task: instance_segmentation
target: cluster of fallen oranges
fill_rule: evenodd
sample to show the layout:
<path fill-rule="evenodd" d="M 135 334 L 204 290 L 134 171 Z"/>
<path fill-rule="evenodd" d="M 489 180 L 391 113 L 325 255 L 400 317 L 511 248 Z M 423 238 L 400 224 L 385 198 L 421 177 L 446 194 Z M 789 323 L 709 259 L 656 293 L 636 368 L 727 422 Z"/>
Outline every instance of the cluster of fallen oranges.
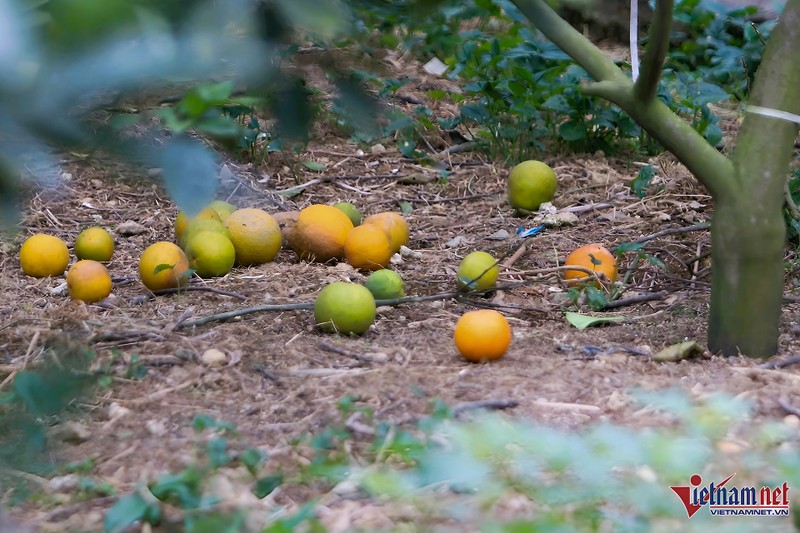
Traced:
<path fill-rule="evenodd" d="M 345 260 L 356 269 L 372 272 L 364 284 L 341 282 L 330 283 L 319 292 L 314 305 L 315 322 L 322 330 L 350 334 L 364 334 L 375 321 L 377 303 L 404 297 L 403 279 L 387 268 L 394 254 L 399 252 L 409 243 L 409 225 L 400 213 L 382 212 L 364 218 L 354 204 L 343 202 L 333 205 L 314 204 L 296 212 L 270 214 L 261 209 L 249 208 L 238 209 L 227 201 L 215 200 L 191 219 L 181 211 L 174 222 L 175 243 L 163 241 L 152 244 L 141 253 L 138 270 L 142 283 L 152 291 L 176 290 L 186 285 L 193 274 L 201 278 L 224 276 L 236 265 L 246 266 L 268 263 L 276 257 L 282 245 L 288 245 L 301 260 L 322 262 Z M 78 259 L 66 273 L 67 289 L 71 298 L 92 303 L 105 299 L 112 291 L 111 276 L 103 263 L 110 260 L 114 251 L 114 240 L 107 230 L 92 226 L 82 231 L 75 240 L 74 251 Z M 511 340 L 511 329 L 505 317 L 497 311 L 484 309 L 465 313 L 456 324 L 454 338 L 458 350 L 469 361 L 497 360 L 506 352 Z M 544 163 L 528 161 L 516 166 L 509 178 L 509 202 L 519 211 L 534 211 L 543 202 L 552 200 L 557 184 L 554 172 Z M 29 237 L 20 248 L 20 266 L 26 274 L 37 277 L 60 276 L 66 271 L 70 258 L 67 243 L 56 237 L 40 233 Z M 467 255 L 458 267 L 457 285 L 461 290 L 486 291 L 495 287 L 499 272 L 497 261 L 488 252 L 476 251 Z M 601 273 L 613 282 L 617 276 L 616 258 L 601 245 L 591 244 L 577 249 L 568 256 L 565 266 L 579 266 L 583 270 L 566 270 L 566 280 L 587 280 L 590 271 Z"/>

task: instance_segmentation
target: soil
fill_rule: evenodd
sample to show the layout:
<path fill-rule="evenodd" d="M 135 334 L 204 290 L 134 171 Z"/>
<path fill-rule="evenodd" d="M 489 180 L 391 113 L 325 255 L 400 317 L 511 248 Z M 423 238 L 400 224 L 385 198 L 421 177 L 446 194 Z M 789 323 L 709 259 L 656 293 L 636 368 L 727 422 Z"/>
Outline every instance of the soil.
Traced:
<path fill-rule="evenodd" d="M 499 286 L 512 286 L 484 297 L 448 298 L 380 308 L 374 327 L 362 337 L 348 338 L 317 331 L 310 310 L 257 312 L 187 328 L 187 321 L 257 305 L 311 303 L 322 286 L 336 280 L 364 281 L 365 276 L 346 265 L 299 262 L 291 250 L 282 250 L 273 263 L 235 270 L 223 278 L 198 280 L 184 293 L 153 296 L 140 284 L 136 269 L 139 255 L 151 242 L 173 240 L 172 225 L 178 211 L 157 182 L 157 172 L 138 171 L 98 155 L 87 158 L 65 155 L 61 184 L 32 191 L 26 202 L 19 236 L 3 243 L 0 277 L 0 386 L 5 393 L 12 373 L 35 363 L 48 344 L 65 338 L 90 345 L 114 377 L 112 383 L 77 405 L 77 419 L 89 434 L 57 449 L 60 461 L 93 460 L 92 478 L 125 493 L 165 472 L 182 468 L 192 458 L 192 419 L 202 413 L 234 424 L 244 441 L 270 453 L 271 461 L 287 465 L 299 459 L 292 441 L 342 421 L 336 404 L 346 396 L 374 411 L 374 421 L 409 427 L 430 413 L 435 399 L 452 406 L 484 400 L 511 401 L 507 415 L 577 430 L 602 420 L 638 427 L 664 423 L 640 414 L 641 405 L 631 400 L 630 391 L 680 389 L 696 399 L 717 391 L 750 399 L 756 419 L 781 419 L 788 414 L 779 401 L 799 407 L 797 367 L 763 368 L 761 360 L 704 355 L 673 363 L 656 363 L 650 356 L 666 347 L 689 339 L 704 343 L 709 303 L 709 232 L 700 225 L 711 218 L 709 194 L 668 154 L 654 156 L 550 153 L 542 157 L 560 176 L 555 208 L 575 210 L 578 222 L 520 239 L 515 230 L 538 225 L 533 217 L 517 218 L 508 205 L 504 189 L 508 169 L 472 151 L 440 158 L 449 175 L 404 158 L 393 148 L 362 146 L 320 130 L 297 160 L 275 153 L 256 165 L 229 157 L 220 171 L 220 196 L 240 207 L 259 207 L 273 213 L 317 203 L 353 202 L 366 214 L 410 206 L 411 252 L 392 266 L 405 280 L 407 296 L 453 292 L 458 261 L 473 250 L 486 250 L 509 264 L 501 270 Z M 88 225 L 102 225 L 113 231 L 118 249 L 108 267 L 114 278 L 113 296 L 96 306 L 68 300 L 62 278 L 36 279 L 25 276 L 18 266 L 18 247 L 25 236 L 42 230 L 71 242 Z M 640 240 L 652 261 L 635 261 L 635 251 L 621 255 L 622 299 L 655 295 L 659 298 L 598 313 L 626 317 L 624 322 L 580 331 L 565 321 L 565 310 L 593 313 L 588 307 L 573 304 L 557 274 L 540 271 L 561 264 L 571 249 L 595 241 L 610 248 Z M 459 358 L 451 337 L 459 315 L 477 307 L 495 307 L 505 312 L 514 332 L 507 356 L 491 364 L 471 364 Z M 104 511 L 115 501 L 111 496 L 77 501 L 69 491 L 12 508 L 15 518 L 49 531 L 100 529 Z M 778 361 L 800 349 L 797 303 L 784 306 Z M 645 199 L 632 194 L 628 184 L 648 162 L 658 172 Z M 299 489 L 278 490 L 270 496 L 272 504 L 295 508 L 308 494 Z M 227 362 L 221 367 L 206 366 L 201 358 L 208 349 L 223 351 Z M 329 527 L 337 511 L 352 512 L 352 502 L 341 499 L 329 503 Z M 325 164 L 325 171 L 314 173 L 297 161 L 312 161 Z M 140 380 L 124 376 L 137 364 L 148 371 Z M 299 184 L 309 184 L 294 198 L 278 193 Z M 406 95 L 424 98 L 420 83 L 408 86 Z M 440 151 L 449 141 L 440 138 L 434 144 Z M 433 111 L 448 114 L 442 102 Z"/>

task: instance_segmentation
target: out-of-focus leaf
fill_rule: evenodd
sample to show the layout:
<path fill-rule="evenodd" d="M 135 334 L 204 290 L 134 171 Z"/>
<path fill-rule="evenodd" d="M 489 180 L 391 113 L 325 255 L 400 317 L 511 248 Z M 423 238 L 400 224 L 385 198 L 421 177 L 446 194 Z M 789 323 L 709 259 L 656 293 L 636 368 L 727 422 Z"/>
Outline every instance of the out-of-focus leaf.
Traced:
<path fill-rule="evenodd" d="M 704 349 L 695 341 L 687 341 L 672 345 L 660 351 L 652 356 L 652 360 L 660 362 L 676 362 L 681 360 L 699 357 L 703 355 Z"/>
<path fill-rule="evenodd" d="M 336 0 L 277 0 L 278 5 L 285 16 L 292 25 L 303 28 L 325 39 L 331 39 L 347 31 L 349 27 L 349 13 L 347 7 L 343 2 Z"/>
<path fill-rule="evenodd" d="M 351 78 L 341 77 L 337 77 L 335 81 L 338 91 L 337 101 L 342 108 L 346 113 L 348 118 L 358 131 L 362 132 L 369 135 L 377 135 L 378 131 L 377 122 L 379 111 L 377 100 L 373 97 L 355 80 Z"/>
<path fill-rule="evenodd" d="M 302 164 L 307 168 L 312 171 L 316 172 L 320 172 L 326 168 L 326 165 L 322 163 L 313 161 L 303 161 Z"/>
<path fill-rule="evenodd" d="M 197 142 L 187 138 L 181 137 L 173 140 L 163 151 L 160 158 L 166 189 L 180 209 L 184 211 L 191 217 L 214 199 L 217 186 L 217 173 L 215 161 L 210 152 Z"/>
<path fill-rule="evenodd" d="M 144 517 L 147 513 L 150 506 L 138 493 L 132 493 L 121 498 L 110 508 L 106 514 L 104 521 L 104 533 L 118 533 L 124 530 L 130 525 Z"/>
<path fill-rule="evenodd" d="M 578 329 L 582 330 L 592 326 L 607 324 L 624 321 L 626 317 L 616 316 L 606 316 L 600 317 L 585 315 L 573 312 L 566 312 L 565 317 L 569 323 Z"/>

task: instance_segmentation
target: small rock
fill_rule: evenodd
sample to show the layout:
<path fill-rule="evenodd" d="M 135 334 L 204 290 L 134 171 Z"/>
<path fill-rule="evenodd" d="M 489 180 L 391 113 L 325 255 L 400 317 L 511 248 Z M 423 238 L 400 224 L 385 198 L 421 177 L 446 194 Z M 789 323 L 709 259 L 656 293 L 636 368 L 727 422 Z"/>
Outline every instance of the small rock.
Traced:
<path fill-rule="evenodd" d="M 436 76 L 441 76 L 447 71 L 449 67 L 439 59 L 436 57 L 432 57 L 424 66 L 423 64 L 423 69 L 429 74 Z"/>
<path fill-rule="evenodd" d="M 377 363 L 386 363 L 389 359 L 389 355 L 383 352 L 370 352 L 364 355 L 368 355 L 371 361 Z"/>
<path fill-rule="evenodd" d="M 50 294 L 55 296 L 56 295 L 60 295 L 66 293 L 67 289 L 67 284 L 64 282 L 55 287 L 51 289 L 50 290 Z"/>
<path fill-rule="evenodd" d="M 422 253 L 418 251 L 412 250 L 403 244 L 400 249 L 399 254 L 404 258 L 412 258 L 417 259 L 422 257 Z"/>
<path fill-rule="evenodd" d="M 88 427 L 78 422 L 70 421 L 63 424 L 56 429 L 56 434 L 58 439 L 64 442 L 74 444 L 79 444 L 85 442 L 91 438 L 91 433 Z"/>
<path fill-rule="evenodd" d="M 376 313 L 382 315 L 388 314 L 392 313 L 395 309 L 394 307 L 390 306 L 380 306 L 376 308 Z"/>
<path fill-rule="evenodd" d="M 345 262 L 338 262 L 334 267 L 334 269 L 339 271 L 346 272 L 351 272 L 355 270 L 354 267 L 349 264 Z"/>
<path fill-rule="evenodd" d="M 502 229 L 487 237 L 486 238 L 486 239 L 491 240 L 505 240 L 509 238 L 510 236 L 509 232 L 504 229 Z"/>
<path fill-rule="evenodd" d="M 203 352 L 201 359 L 202 363 L 207 366 L 213 367 L 217 367 L 224 366 L 227 362 L 227 358 L 226 354 L 217 349 L 211 348 Z"/>
<path fill-rule="evenodd" d="M 462 236 L 464 235 L 460 235 L 455 237 L 446 243 L 447 248 L 455 248 L 459 246 L 468 242 L 466 237 Z"/>
<path fill-rule="evenodd" d="M 107 415 L 109 419 L 117 419 L 130 414 L 131 410 L 125 407 L 120 405 L 116 402 L 112 402 L 107 411 Z"/>
<path fill-rule="evenodd" d="M 629 402 L 627 396 L 623 393 L 619 391 L 613 391 L 609 396 L 607 400 L 607 404 L 608 408 L 612 410 L 616 410 L 625 407 Z"/>
<path fill-rule="evenodd" d="M 385 146 L 379 143 L 374 145 L 371 148 L 371 153 L 374 154 L 381 154 L 387 152 L 387 150 Z"/>
<path fill-rule="evenodd" d="M 568 226 L 576 224 L 579 220 L 576 214 L 571 212 L 559 212 L 561 213 L 548 214 L 541 218 L 541 224 L 547 227 L 553 227 Z"/>
<path fill-rule="evenodd" d="M 48 485 L 49 489 L 55 492 L 69 492 L 78 488 L 80 481 L 79 476 L 75 474 L 68 474 L 61 476 L 56 476 L 49 480 Z"/>
<path fill-rule="evenodd" d="M 152 435 L 158 437 L 165 435 L 167 433 L 167 429 L 163 421 L 151 420 L 146 421 L 145 426 L 148 432 Z"/>
<path fill-rule="evenodd" d="M 132 220 L 128 220 L 118 225 L 117 229 L 117 233 L 124 236 L 129 236 L 141 234 L 146 232 L 147 230 L 144 226 Z"/>
<path fill-rule="evenodd" d="M 345 480 L 336 485 L 333 489 L 332 492 L 340 496 L 346 496 L 355 494 L 359 492 L 359 485 L 356 481 L 349 479 L 345 479 Z"/>
<path fill-rule="evenodd" d="M 800 428 L 800 417 L 793 414 L 788 414 L 783 419 L 783 423 L 788 427 L 796 430 Z"/>
<path fill-rule="evenodd" d="M 402 257 L 399 253 L 394 253 L 390 259 L 390 264 L 395 265 L 401 265 L 405 262 L 404 261 Z"/>

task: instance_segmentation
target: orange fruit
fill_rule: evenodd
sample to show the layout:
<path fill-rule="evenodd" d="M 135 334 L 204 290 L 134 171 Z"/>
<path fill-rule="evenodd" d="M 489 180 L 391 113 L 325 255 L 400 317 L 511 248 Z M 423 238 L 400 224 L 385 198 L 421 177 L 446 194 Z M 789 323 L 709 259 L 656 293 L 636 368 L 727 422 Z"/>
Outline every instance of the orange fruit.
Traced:
<path fill-rule="evenodd" d="M 280 250 L 282 239 L 281 230 L 277 222 L 270 214 L 263 210 L 254 208 L 244 208 L 236 211 L 227 217 L 225 223 L 235 250 L 236 262 L 241 265 L 254 265 L 272 261 Z"/>
<path fill-rule="evenodd" d="M 139 262 L 138 269 L 140 277 L 144 285 L 152 291 L 170 288 L 177 288 L 187 284 L 189 277 L 189 264 L 187 256 L 176 244 L 164 241 L 160 241 L 151 245 L 143 252 Z"/>
<path fill-rule="evenodd" d="M 68 292 L 71 298 L 77 300 L 81 300 L 87 303 L 92 303 L 97 302 L 107 297 L 111 293 L 112 287 L 112 279 L 106 267 L 98 261 L 92 260 L 80 260 L 73 265 L 67 273 L 66 278 Z"/>
<path fill-rule="evenodd" d="M 359 335 L 365 333 L 373 323 L 376 315 L 376 304 L 371 292 L 362 285 L 346 282 L 334 282 L 322 289 L 316 298 L 314 308 L 315 322 L 323 331 L 340 333 L 350 335 Z"/>
<path fill-rule="evenodd" d="M 388 238 L 385 232 L 378 225 L 359 225 L 351 230 L 345 239 L 344 250 L 347 262 L 355 268 L 374 271 L 386 268 L 392 255 Z"/>
<path fill-rule="evenodd" d="M 113 255 L 114 249 L 114 240 L 110 233 L 106 230 L 100 227 L 90 227 L 82 231 L 75 240 L 74 251 L 79 260 L 85 259 L 99 261 L 109 261 Z"/>
<path fill-rule="evenodd" d="M 233 268 L 235 261 L 235 248 L 229 239 L 223 234 L 211 231 L 201 231 L 193 235 L 188 241 L 185 251 L 191 267 L 199 277 L 204 278 L 223 276 Z"/>
<path fill-rule="evenodd" d="M 483 309 L 464 313 L 457 322 L 454 333 L 454 339 L 457 349 L 465 359 L 474 362 L 489 361 L 498 359 L 504 355 L 511 342 L 511 329 L 505 317 L 495 310 Z"/>
<path fill-rule="evenodd" d="M 565 266 L 580 266 L 598 273 L 603 273 L 612 282 L 616 281 L 618 275 L 617 264 L 615 256 L 600 244 L 593 243 L 578 248 L 569 254 L 565 262 Z M 576 283 L 587 278 L 593 277 L 588 273 L 578 270 L 565 270 L 565 279 L 569 282 Z"/>
<path fill-rule="evenodd" d="M 180 211 L 176 217 L 174 229 L 175 237 L 176 242 L 180 242 L 184 232 L 191 221 L 198 220 L 212 219 L 221 222 L 220 216 L 214 208 L 206 207 L 199 212 L 194 218 L 190 219 L 184 211 Z"/>
<path fill-rule="evenodd" d="M 405 219 L 399 213 L 393 212 L 382 212 L 377 214 L 371 215 L 364 219 L 362 224 L 374 224 L 382 228 L 386 233 L 390 241 L 392 253 L 398 252 L 403 245 L 407 245 L 409 241 L 409 227 Z"/>
<path fill-rule="evenodd" d="M 64 273 L 69 262 L 69 251 L 65 242 L 57 237 L 44 234 L 35 234 L 27 239 L 23 244 L 20 250 L 20 266 L 25 274 L 35 277 L 41 277 L 58 276 Z"/>
<path fill-rule="evenodd" d="M 342 259 L 345 255 L 344 246 L 347 236 L 353 229 L 352 222 L 345 213 L 334 207 L 321 204 L 315 204 L 305 208 L 299 213 L 289 244 L 301 260 L 324 262 L 334 259 Z"/>

